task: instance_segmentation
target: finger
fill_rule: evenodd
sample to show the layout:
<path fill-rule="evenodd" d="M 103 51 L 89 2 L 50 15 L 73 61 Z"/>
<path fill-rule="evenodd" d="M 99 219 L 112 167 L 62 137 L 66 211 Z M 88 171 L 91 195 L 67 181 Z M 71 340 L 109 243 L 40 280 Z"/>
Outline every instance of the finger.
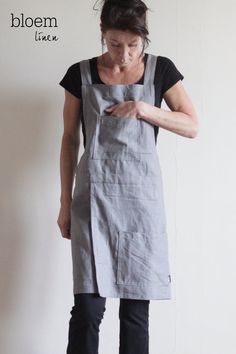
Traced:
<path fill-rule="evenodd" d="M 67 234 L 62 234 L 62 237 L 65 238 L 70 239 L 71 237 L 70 233 L 65 233 Z"/>
<path fill-rule="evenodd" d="M 70 227 L 65 227 L 61 229 L 61 233 L 63 238 L 70 238 Z"/>
<path fill-rule="evenodd" d="M 105 111 L 111 111 L 115 109 L 117 105 L 116 103 L 115 105 L 113 105 L 105 109 Z"/>

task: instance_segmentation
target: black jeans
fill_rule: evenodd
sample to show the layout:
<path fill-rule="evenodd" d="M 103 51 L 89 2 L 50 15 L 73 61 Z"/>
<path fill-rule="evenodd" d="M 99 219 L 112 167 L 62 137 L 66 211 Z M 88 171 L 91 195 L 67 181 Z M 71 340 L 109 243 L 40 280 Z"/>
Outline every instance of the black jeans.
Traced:
<path fill-rule="evenodd" d="M 74 305 L 71 311 L 71 317 L 69 323 L 67 354 L 98 354 L 99 340 L 99 327 L 106 309 L 105 304 L 107 299 L 95 293 L 80 293 L 78 294 L 74 294 Z M 119 308 L 120 330 L 120 335 L 119 354 L 149 354 L 149 306 L 150 300 L 126 299 L 121 298 Z"/>

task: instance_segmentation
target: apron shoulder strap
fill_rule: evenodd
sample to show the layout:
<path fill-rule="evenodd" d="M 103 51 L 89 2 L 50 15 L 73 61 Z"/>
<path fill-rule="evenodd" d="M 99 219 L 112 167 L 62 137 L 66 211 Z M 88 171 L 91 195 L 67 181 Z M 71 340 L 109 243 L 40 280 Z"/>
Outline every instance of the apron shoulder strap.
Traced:
<path fill-rule="evenodd" d="M 156 67 L 157 56 L 149 53 L 148 52 L 148 56 L 145 71 L 144 81 L 144 85 L 151 84 L 153 84 Z"/>
<path fill-rule="evenodd" d="M 82 84 L 92 84 L 91 73 L 90 67 L 90 63 L 89 59 L 85 59 L 85 60 L 80 61 L 80 68 Z"/>

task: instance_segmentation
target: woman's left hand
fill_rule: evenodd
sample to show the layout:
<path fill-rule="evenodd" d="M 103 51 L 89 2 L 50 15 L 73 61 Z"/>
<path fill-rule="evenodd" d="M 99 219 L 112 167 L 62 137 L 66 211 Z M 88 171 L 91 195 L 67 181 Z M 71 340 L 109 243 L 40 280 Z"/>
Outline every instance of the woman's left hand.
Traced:
<path fill-rule="evenodd" d="M 109 113 L 111 113 L 111 116 L 121 117 L 134 118 L 140 118 L 140 107 L 142 103 L 141 101 L 124 101 L 126 102 L 121 102 L 110 107 L 104 110 L 108 112 Z"/>

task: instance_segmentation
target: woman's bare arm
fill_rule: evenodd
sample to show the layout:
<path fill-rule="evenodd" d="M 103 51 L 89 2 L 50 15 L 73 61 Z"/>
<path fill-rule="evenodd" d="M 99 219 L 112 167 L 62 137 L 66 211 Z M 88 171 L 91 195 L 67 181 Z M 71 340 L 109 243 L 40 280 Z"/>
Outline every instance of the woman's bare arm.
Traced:
<path fill-rule="evenodd" d="M 65 91 L 65 100 L 64 104 L 63 113 L 64 129 L 62 138 L 60 158 L 60 165 L 61 187 L 61 195 L 60 200 L 62 205 L 69 205 L 71 201 L 72 197 L 72 193 L 75 170 L 77 164 L 80 141 L 79 131 L 80 125 L 80 120 L 81 100 L 76 97 L 66 90 Z"/>
<path fill-rule="evenodd" d="M 179 81 L 164 93 L 164 99 L 166 103 L 171 110 L 170 111 L 147 104 L 144 102 L 139 102 L 139 115 L 144 119 L 155 125 L 156 125 L 185 137 L 191 138 L 195 138 L 198 132 L 198 119 L 197 114 L 193 105 L 180 79 Z"/>
<path fill-rule="evenodd" d="M 180 79 L 179 81 L 166 91 L 163 96 L 167 104 L 171 111 L 166 110 L 152 105 L 142 101 L 125 101 L 106 108 L 106 111 L 110 113 L 111 116 L 130 117 L 142 118 L 154 125 L 159 126 L 182 136 L 190 138 L 195 138 L 198 132 L 198 118 L 194 107 Z"/>

